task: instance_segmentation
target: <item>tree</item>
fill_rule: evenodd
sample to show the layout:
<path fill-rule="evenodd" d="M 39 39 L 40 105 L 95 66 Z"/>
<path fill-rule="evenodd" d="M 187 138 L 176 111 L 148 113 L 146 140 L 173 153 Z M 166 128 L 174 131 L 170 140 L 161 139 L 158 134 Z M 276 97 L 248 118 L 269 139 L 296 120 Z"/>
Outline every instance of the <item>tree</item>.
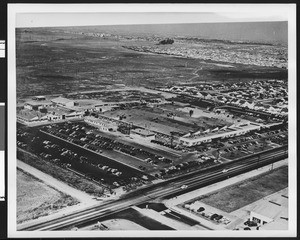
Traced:
<path fill-rule="evenodd" d="M 189 112 L 190 117 L 193 115 L 194 111 L 191 109 Z"/>

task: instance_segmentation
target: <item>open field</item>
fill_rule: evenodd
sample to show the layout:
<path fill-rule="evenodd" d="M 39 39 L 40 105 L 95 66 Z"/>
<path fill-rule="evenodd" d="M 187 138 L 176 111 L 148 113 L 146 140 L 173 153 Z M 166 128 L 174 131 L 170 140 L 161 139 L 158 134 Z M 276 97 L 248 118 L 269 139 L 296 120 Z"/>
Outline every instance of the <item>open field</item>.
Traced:
<path fill-rule="evenodd" d="M 250 66 L 239 64 L 229 64 L 234 67 L 228 68 L 226 64 L 221 62 L 204 61 L 200 59 L 192 59 L 159 54 L 141 53 L 121 47 L 128 45 L 138 45 L 140 44 L 153 46 L 156 42 L 132 40 L 130 41 L 105 38 L 98 38 L 68 33 L 70 34 L 53 32 L 49 29 L 37 29 L 28 30 L 18 29 L 16 34 L 17 44 L 17 91 L 18 97 L 36 95 L 58 93 L 65 93 L 77 91 L 92 90 L 101 89 L 106 86 L 116 83 L 122 83 L 128 85 L 155 87 L 185 83 L 192 83 L 218 81 L 241 81 L 255 78 L 258 79 L 271 79 L 277 77 L 286 78 L 287 73 L 286 69 L 268 67 Z"/>
<path fill-rule="evenodd" d="M 237 184 L 229 186 L 215 192 L 207 194 L 202 196 L 196 199 L 206 204 L 221 210 L 229 213 L 269 195 L 287 187 L 288 185 L 288 167 L 284 166 L 277 169 L 246 180 Z"/>
<path fill-rule="evenodd" d="M 19 224 L 26 221 L 44 216 L 51 214 L 64 207 L 74 205 L 79 202 L 70 196 L 58 191 L 54 188 L 50 187 L 43 182 L 28 173 L 18 169 L 17 174 L 17 223 Z"/>

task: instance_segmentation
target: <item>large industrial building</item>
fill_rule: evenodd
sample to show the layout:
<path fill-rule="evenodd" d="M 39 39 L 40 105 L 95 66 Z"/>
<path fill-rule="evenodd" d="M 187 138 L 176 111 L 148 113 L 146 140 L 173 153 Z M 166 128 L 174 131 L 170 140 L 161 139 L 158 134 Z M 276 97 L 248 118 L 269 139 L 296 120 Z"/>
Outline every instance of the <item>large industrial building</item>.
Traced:
<path fill-rule="evenodd" d="M 195 133 L 189 133 L 179 138 L 179 143 L 187 147 L 199 145 L 202 143 L 209 142 L 213 140 L 214 139 L 222 139 L 236 136 L 243 135 L 251 131 L 258 130 L 261 128 L 261 125 L 248 122 L 250 123 L 246 124 L 236 124 L 232 125 L 229 127 L 225 126 L 219 129 L 220 128 L 212 129 L 213 130 L 208 129 L 204 131 L 199 131 Z"/>

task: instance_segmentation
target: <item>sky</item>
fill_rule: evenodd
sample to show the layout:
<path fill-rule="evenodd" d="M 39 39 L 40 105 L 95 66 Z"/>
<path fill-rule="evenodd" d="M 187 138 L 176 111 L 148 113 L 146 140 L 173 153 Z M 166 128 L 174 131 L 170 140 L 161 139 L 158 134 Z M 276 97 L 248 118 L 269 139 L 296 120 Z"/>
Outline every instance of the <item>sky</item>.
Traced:
<path fill-rule="evenodd" d="M 283 43 L 287 44 L 287 22 L 284 17 L 273 13 L 256 14 L 242 13 L 237 12 L 225 13 L 202 12 L 197 13 L 193 12 L 179 12 L 173 13 L 167 12 L 127 13 L 108 12 L 96 13 L 70 13 L 23 13 L 17 14 L 16 23 L 16 27 L 39 27 L 72 26 L 110 26 L 105 29 L 113 30 L 117 34 L 154 34 L 175 36 L 173 35 L 233 40 L 242 40 Z M 99 31 L 103 30 L 99 27 Z"/>
<path fill-rule="evenodd" d="M 96 12 L 84 13 L 66 12 L 62 13 L 58 12 L 28 13 L 18 13 L 16 20 L 16 27 L 44 27 L 67 26 L 78 26 L 101 25 L 115 25 L 138 24 L 155 24 L 178 23 L 197 23 L 220 22 L 248 22 L 277 21 L 287 21 L 287 17 L 271 11 L 262 13 L 258 12 L 254 14 L 251 12 L 226 12 L 222 13 L 208 12 L 136 12 L 102 12 L 94 13 Z"/>

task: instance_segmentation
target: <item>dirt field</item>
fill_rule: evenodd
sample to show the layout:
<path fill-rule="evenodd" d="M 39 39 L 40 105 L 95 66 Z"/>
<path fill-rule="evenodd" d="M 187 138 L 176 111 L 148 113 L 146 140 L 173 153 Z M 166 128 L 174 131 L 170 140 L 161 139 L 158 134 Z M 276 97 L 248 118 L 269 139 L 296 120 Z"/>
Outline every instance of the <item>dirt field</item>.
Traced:
<path fill-rule="evenodd" d="M 238 184 L 227 187 L 216 192 L 201 196 L 198 200 L 204 203 L 229 213 L 271 194 L 281 190 L 288 186 L 288 167 L 284 166 L 273 171 L 264 173 L 256 177 L 251 178 L 244 181 Z"/>
<path fill-rule="evenodd" d="M 17 223 L 19 224 L 29 220 L 38 218 L 42 216 L 46 216 L 55 212 L 64 207 L 74 205 L 79 202 L 70 196 L 58 191 L 55 189 L 50 187 L 43 182 L 29 174 L 19 169 L 18 168 L 17 175 Z"/>

